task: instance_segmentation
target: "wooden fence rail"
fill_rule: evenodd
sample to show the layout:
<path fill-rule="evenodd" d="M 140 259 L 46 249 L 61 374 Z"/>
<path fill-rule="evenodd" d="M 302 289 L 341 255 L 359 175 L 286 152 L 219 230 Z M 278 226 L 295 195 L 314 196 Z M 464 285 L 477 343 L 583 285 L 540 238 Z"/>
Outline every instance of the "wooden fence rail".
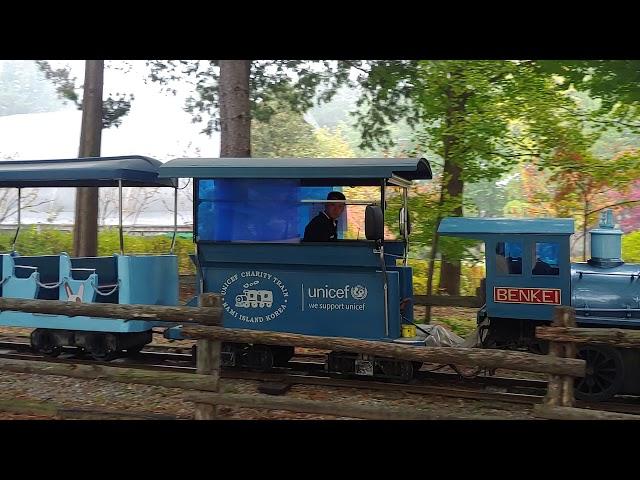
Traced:
<path fill-rule="evenodd" d="M 619 347 L 637 348 L 640 347 L 640 331 L 635 330 L 591 328 L 585 328 L 557 326 L 552 326 L 548 327 L 536 327 L 536 337 L 545 340 L 552 340 L 558 342 L 569 342 L 583 344 L 607 345 Z"/>
<path fill-rule="evenodd" d="M 184 338 L 217 340 L 227 342 L 292 346 L 361 353 L 402 360 L 495 368 L 562 375 L 583 376 L 585 372 L 585 361 L 577 359 L 556 358 L 523 352 L 499 350 L 486 350 L 474 348 L 446 347 L 417 347 L 387 342 L 360 340 L 338 337 L 326 337 L 232 328 L 194 325 L 183 327 L 182 332 Z"/>
<path fill-rule="evenodd" d="M 18 311 L 32 313 L 63 315 L 72 317 L 77 316 L 90 316 L 99 318 L 150 321 L 161 321 L 183 323 L 191 323 L 207 325 L 218 325 L 222 317 L 222 308 L 218 306 L 204 306 L 198 307 L 125 304 L 97 303 L 88 304 L 54 300 L 31 300 L 1 297 L 0 302 L 0 311 Z"/>

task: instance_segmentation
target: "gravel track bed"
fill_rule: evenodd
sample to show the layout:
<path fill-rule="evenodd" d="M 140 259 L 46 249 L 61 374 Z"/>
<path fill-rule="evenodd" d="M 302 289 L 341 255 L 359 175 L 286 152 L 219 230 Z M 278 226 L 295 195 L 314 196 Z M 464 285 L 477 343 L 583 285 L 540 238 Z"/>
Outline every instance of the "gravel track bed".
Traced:
<path fill-rule="evenodd" d="M 101 380 L 87 380 L 58 376 L 0 372 L 0 400 L 17 400 L 47 402 L 64 407 L 171 415 L 181 419 L 192 419 L 194 405 L 182 399 L 183 390 L 156 386 L 118 383 Z M 406 393 L 401 391 L 391 392 L 349 388 L 294 385 L 287 395 L 292 397 L 322 401 L 342 401 L 371 406 L 380 405 L 414 409 L 465 416 L 488 416 L 509 419 L 533 419 L 531 407 L 503 402 L 490 402 Z M 272 410 L 220 407 L 221 419 L 336 419 L 332 416 Z M 224 393 L 257 394 L 258 381 L 223 379 L 220 384 Z M 0 419 L 27 419 L 48 418 L 37 415 L 10 414 L 0 411 Z"/>

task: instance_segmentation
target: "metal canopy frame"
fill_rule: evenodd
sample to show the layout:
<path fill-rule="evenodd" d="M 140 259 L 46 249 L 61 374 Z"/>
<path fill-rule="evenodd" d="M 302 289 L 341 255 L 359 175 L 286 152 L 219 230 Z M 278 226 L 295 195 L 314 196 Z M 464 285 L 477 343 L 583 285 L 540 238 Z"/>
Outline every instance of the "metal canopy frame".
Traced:
<path fill-rule="evenodd" d="M 413 180 L 432 179 L 431 167 L 425 158 L 177 158 L 167 162 L 160 167 L 160 178 L 228 179 L 298 179 L 302 186 L 378 186 L 381 179 L 407 184 Z"/>
<path fill-rule="evenodd" d="M 12 243 L 12 253 L 16 252 L 15 248 L 21 227 L 21 190 L 26 187 L 33 188 L 118 187 L 119 238 L 120 254 L 124 255 L 122 187 L 174 187 L 174 226 L 170 254 L 174 253 L 177 231 L 177 212 L 178 202 L 177 195 L 177 179 L 159 179 L 158 170 L 162 163 L 152 158 L 140 156 L 121 156 L 119 157 L 91 157 L 68 159 L 38 160 L 25 160 L 0 162 L 0 188 L 15 187 L 18 191 L 17 214 L 17 228 Z"/>

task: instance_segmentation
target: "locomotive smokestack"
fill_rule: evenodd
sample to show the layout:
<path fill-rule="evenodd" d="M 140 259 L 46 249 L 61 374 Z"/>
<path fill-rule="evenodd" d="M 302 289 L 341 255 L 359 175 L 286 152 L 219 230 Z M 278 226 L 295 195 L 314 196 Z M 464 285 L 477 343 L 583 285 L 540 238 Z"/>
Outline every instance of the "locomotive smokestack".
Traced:
<path fill-rule="evenodd" d="M 591 257 L 588 261 L 588 264 L 602 268 L 610 268 L 618 266 L 624 263 L 621 257 L 621 237 L 623 232 L 614 228 L 613 212 L 610 208 L 602 212 L 599 227 L 590 231 L 591 239 Z"/>

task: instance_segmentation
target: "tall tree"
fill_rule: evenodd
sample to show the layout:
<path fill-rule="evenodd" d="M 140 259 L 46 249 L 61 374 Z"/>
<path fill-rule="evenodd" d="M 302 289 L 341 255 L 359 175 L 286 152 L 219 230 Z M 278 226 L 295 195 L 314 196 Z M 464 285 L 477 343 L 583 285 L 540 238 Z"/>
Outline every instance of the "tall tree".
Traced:
<path fill-rule="evenodd" d="M 250 60 L 220 60 L 219 99 L 221 135 L 221 157 L 251 157 L 251 118 L 249 89 L 250 79 Z"/>
<path fill-rule="evenodd" d="M 349 83 L 350 63 L 342 61 L 264 60 L 221 60 L 199 61 L 173 60 L 155 60 L 147 62 L 150 69 L 149 79 L 162 85 L 163 89 L 175 93 L 179 83 L 183 86 L 190 83 L 194 93 L 187 101 L 186 110 L 193 114 L 193 122 L 205 122 L 204 133 L 210 134 L 214 131 L 221 131 L 221 155 L 225 156 L 230 148 L 235 150 L 234 144 L 242 145 L 236 156 L 249 154 L 251 118 L 265 122 L 275 113 L 273 100 L 285 101 L 293 111 L 302 113 L 312 107 L 316 99 L 320 102 L 330 101 L 339 86 Z M 235 112 L 227 111 L 234 97 L 242 103 Z M 235 122 L 234 130 L 228 130 L 228 122 Z M 246 100 L 248 96 L 250 116 L 247 112 Z M 326 88 L 316 97 L 321 87 Z"/>
<path fill-rule="evenodd" d="M 82 120 L 79 157 L 100 157 L 101 133 L 103 128 L 118 127 L 131 108 L 131 103 L 134 99 L 134 95 L 116 93 L 103 100 L 104 73 L 105 65 L 104 60 L 86 60 L 84 83 L 80 88 L 76 84 L 76 79 L 72 76 L 69 68 L 54 69 L 49 62 L 40 60 L 36 62 L 46 78 L 53 83 L 60 98 L 73 103 L 82 111 Z M 76 190 L 76 201 L 73 251 L 76 256 L 97 256 L 99 188 L 83 187 Z M 80 89 L 84 89 L 82 98 L 79 93 Z"/>
<path fill-rule="evenodd" d="M 99 157 L 101 148 L 102 118 L 102 104 L 104 64 L 104 60 L 87 60 L 85 68 L 84 93 L 82 103 L 82 120 L 79 153 L 79 157 Z M 73 250 L 75 256 L 97 256 L 98 220 L 98 203 L 99 189 L 95 187 L 79 187 L 76 194 L 76 201 Z"/>

